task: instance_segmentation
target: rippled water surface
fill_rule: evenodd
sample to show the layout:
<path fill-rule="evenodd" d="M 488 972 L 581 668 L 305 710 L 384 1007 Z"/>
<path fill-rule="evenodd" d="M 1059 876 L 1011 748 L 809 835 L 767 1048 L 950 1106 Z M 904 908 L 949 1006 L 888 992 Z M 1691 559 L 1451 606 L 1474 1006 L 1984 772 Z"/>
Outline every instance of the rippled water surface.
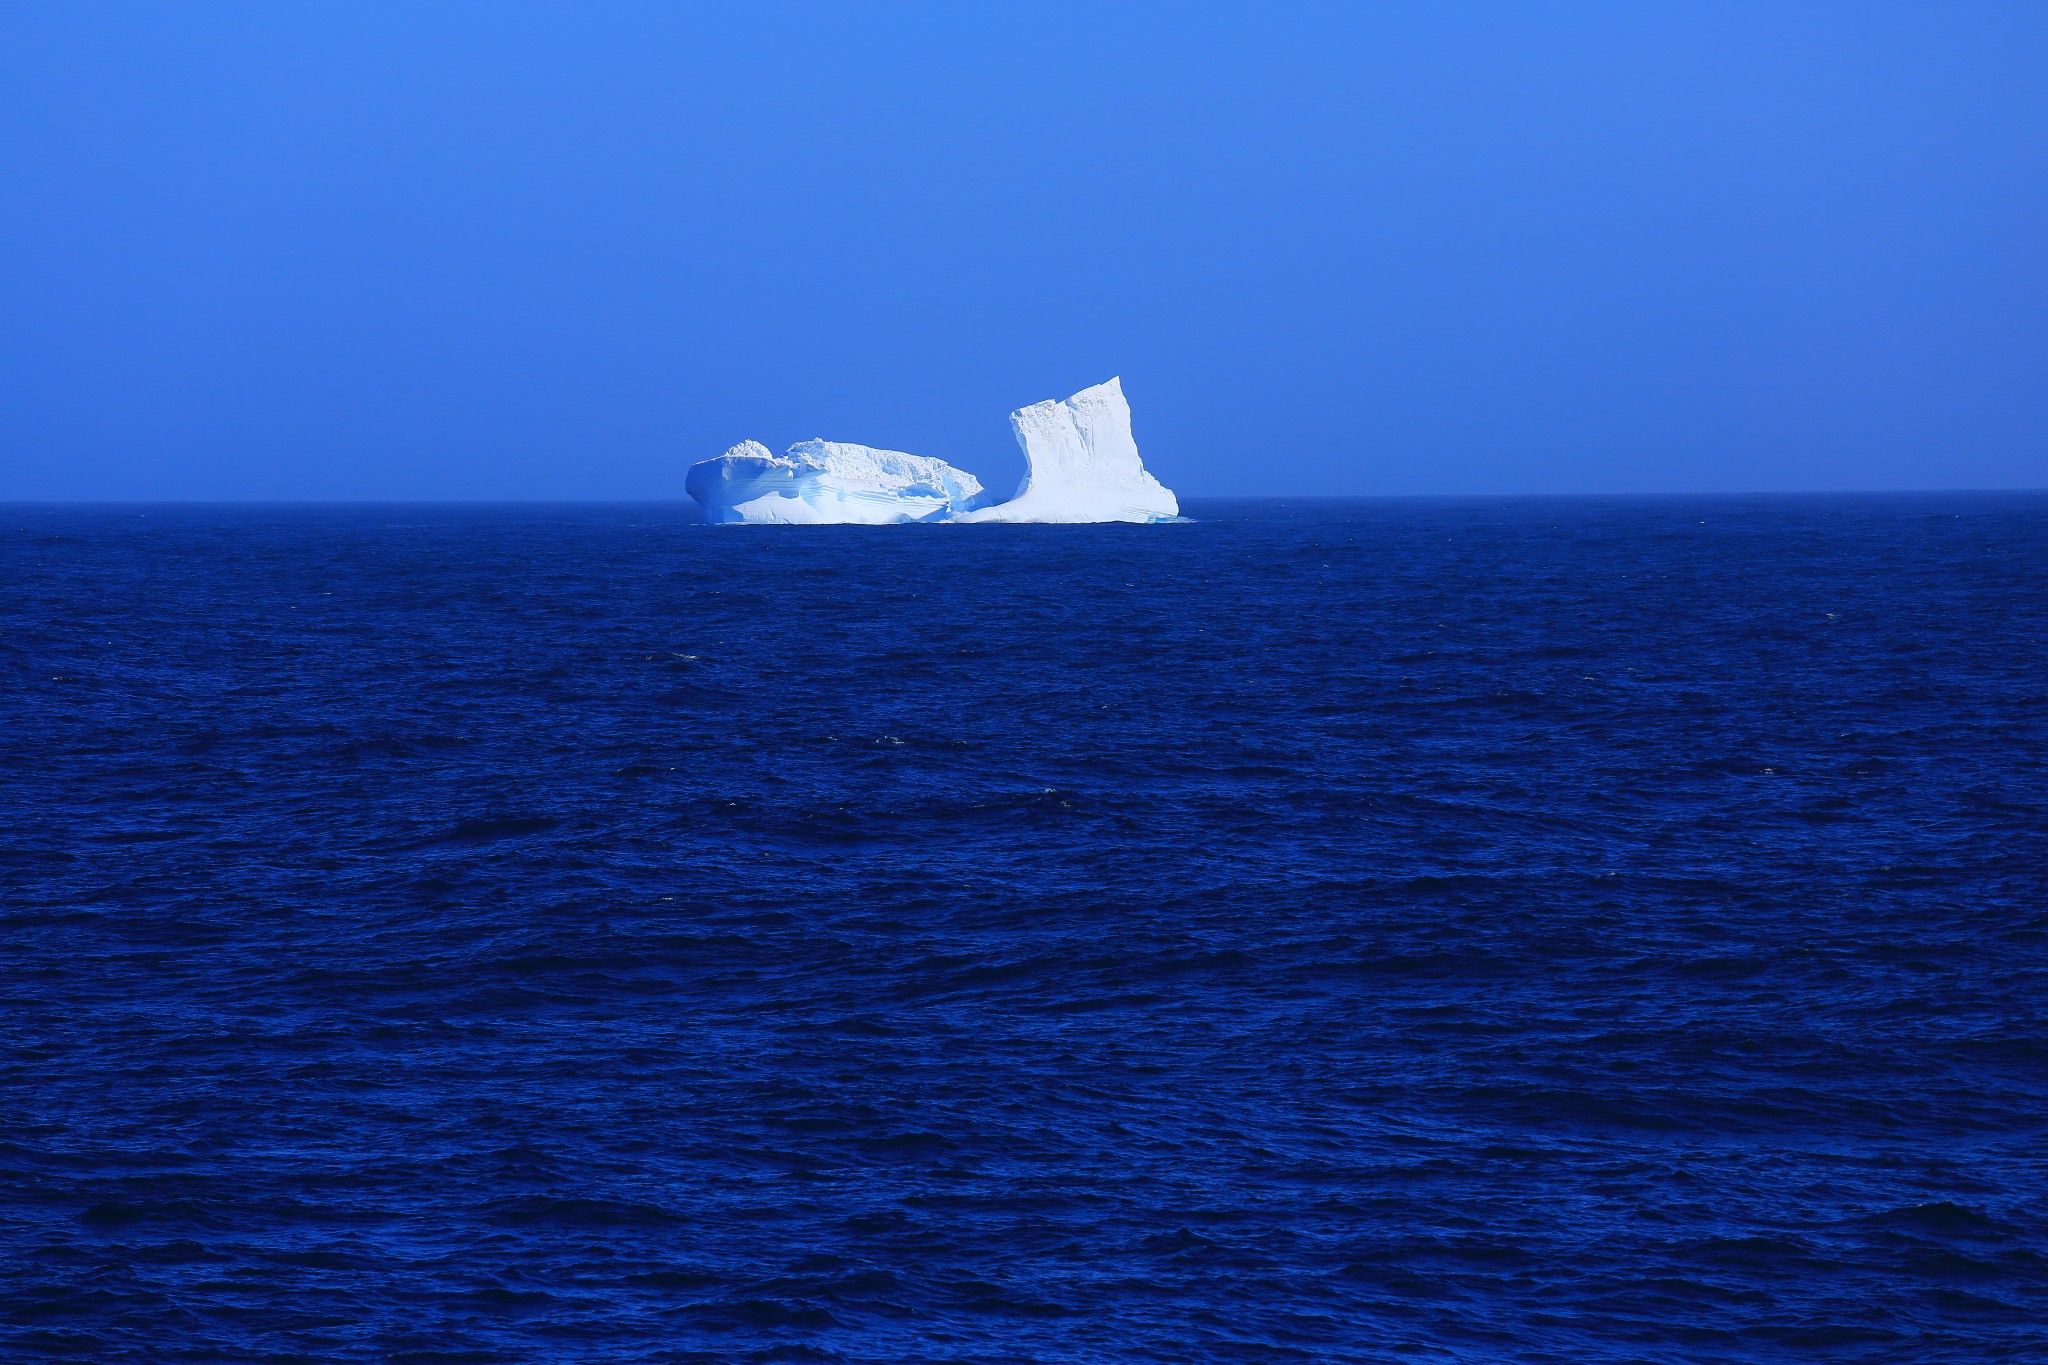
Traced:
<path fill-rule="evenodd" d="M 2048 496 L 1197 504 L 1194 524 L 1147 527 L 705 528 L 670 507 L 0 509 L 0 1357 L 101 1362 L 2038 1361 L 2048 1354 Z"/>

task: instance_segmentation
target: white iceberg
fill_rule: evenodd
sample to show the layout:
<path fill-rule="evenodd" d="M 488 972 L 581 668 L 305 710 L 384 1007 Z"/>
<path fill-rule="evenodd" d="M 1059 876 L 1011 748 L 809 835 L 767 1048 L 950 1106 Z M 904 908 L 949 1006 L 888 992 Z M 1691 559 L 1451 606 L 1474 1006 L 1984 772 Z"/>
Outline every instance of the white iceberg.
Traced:
<path fill-rule="evenodd" d="M 721 456 L 691 466 L 685 486 L 710 521 L 795 524 L 942 521 L 1005 522 L 1155 522 L 1178 516 L 1176 496 L 1145 470 L 1131 432 L 1129 408 L 1117 377 L 1060 401 L 1047 400 L 1011 413 L 1011 425 L 1027 460 L 1027 472 L 1014 499 L 991 507 L 977 478 L 941 460 L 820 439 L 799 443 L 779 458 L 754 441 L 744 441 Z"/>
<path fill-rule="evenodd" d="M 1048 400 L 1012 412 L 1010 420 L 1029 467 L 1014 499 L 957 517 L 966 521 L 1038 522 L 1151 522 L 1173 519 L 1179 514 L 1176 496 L 1145 470 L 1132 434 L 1130 412 L 1118 377 L 1078 392 L 1063 402 Z"/>
<path fill-rule="evenodd" d="M 750 439 L 730 448 L 724 455 L 692 465 L 686 476 L 685 489 L 701 505 L 708 521 L 783 524 L 857 523 L 874 524 L 929 520 L 981 507 L 987 501 L 978 478 L 941 460 L 847 443 L 812 440 L 795 444 L 780 458 Z"/>

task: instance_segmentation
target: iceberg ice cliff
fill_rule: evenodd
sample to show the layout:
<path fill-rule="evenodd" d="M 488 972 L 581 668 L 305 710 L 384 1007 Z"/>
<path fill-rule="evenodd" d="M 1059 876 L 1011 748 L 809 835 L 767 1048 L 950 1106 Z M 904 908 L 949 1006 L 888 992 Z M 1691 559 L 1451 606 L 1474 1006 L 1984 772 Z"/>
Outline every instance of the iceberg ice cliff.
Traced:
<path fill-rule="evenodd" d="M 962 516 L 962 520 L 1024 522 L 1150 522 L 1178 516 L 1177 497 L 1144 469 L 1131 430 L 1130 410 L 1117 377 L 1060 401 L 1047 400 L 1012 412 L 1010 420 L 1029 467 L 1014 499 Z"/>
<path fill-rule="evenodd" d="M 877 524 L 928 520 L 980 507 L 986 500 L 979 480 L 939 459 L 845 443 L 812 440 L 796 444 L 779 458 L 751 439 L 733 447 L 721 456 L 692 465 L 686 477 L 686 490 L 702 506 L 709 521 L 796 524 L 841 523 Z"/>
<path fill-rule="evenodd" d="M 1027 472 L 1014 499 L 990 506 L 976 477 L 938 459 L 821 440 L 801 442 L 779 458 L 754 441 L 746 441 L 689 469 L 685 487 L 711 521 L 796 524 L 934 521 L 1070 522 L 1154 522 L 1178 516 L 1176 496 L 1145 470 L 1131 432 L 1130 411 L 1117 377 L 1060 401 L 1047 400 L 1012 412 L 1011 425 L 1027 461 Z"/>

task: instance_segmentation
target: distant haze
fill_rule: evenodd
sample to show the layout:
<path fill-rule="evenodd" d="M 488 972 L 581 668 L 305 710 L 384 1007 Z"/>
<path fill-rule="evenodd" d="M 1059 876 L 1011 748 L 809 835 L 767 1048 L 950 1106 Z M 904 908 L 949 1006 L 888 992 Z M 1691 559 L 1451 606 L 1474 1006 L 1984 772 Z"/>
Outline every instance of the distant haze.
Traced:
<path fill-rule="evenodd" d="M 94 3 L 0 4 L 0 499 L 681 498 L 684 466 L 750 436 L 776 448 L 817 436 L 949 459 L 1006 494 L 1021 470 L 1007 411 L 1122 375 L 1147 465 L 1182 495 L 2044 487 L 2048 475 L 2048 6 L 2033 4 L 1082 4 Z"/>

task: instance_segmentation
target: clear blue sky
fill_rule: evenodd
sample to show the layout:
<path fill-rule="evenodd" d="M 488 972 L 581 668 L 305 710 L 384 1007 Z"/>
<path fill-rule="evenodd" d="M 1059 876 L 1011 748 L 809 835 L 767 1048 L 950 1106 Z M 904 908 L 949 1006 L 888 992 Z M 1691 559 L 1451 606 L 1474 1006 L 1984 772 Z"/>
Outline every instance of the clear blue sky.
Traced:
<path fill-rule="evenodd" d="M 2048 486 L 2048 6 L 2038 3 L 1004 4 L 275 3 L 0 1 L 0 498 L 680 498 L 684 466 L 749 435 L 776 447 L 816 435 L 952 458 L 1006 491 L 1020 468 L 1004 419 L 1010 408 L 1122 374 L 1148 460 L 1182 494 L 1726 490 Z"/>

